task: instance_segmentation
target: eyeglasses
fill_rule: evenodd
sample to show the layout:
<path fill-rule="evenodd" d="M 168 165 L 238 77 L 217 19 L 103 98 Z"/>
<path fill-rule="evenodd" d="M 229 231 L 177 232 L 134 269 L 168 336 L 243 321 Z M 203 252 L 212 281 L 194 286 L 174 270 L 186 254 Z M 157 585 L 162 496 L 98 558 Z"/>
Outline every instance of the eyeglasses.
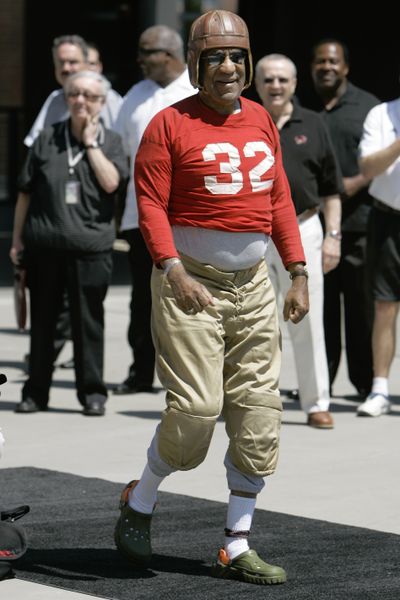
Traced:
<path fill-rule="evenodd" d="M 204 61 L 211 67 L 216 67 L 221 65 L 225 62 L 227 55 L 229 58 L 229 60 L 235 64 L 239 64 L 240 65 L 244 64 L 247 56 L 247 52 L 238 48 L 237 50 L 231 50 L 219 51 L 208 54 L 203 54 L 200 59 Z"/>
<path fill-rule="evenodd" d="M 97 102 L 102 99 L 104 99 L 104 95 L 97 95 L 84 91 L 80 91 L 74 90 L 69 92 L 68 91 L 67 96 L 70 98 L 76 98 L 82 95 L 88 102 L 93 103 Z"/>
<path fill-rule="evenodd" d="M 165 49 L 159 48 L 150 48 L 148 49 L 140 47 L 138 49 L 138 54 L 141 55 L 145 56 L 149 56 L 153 54 L 161 52 L 166 52 L 164 53 L 169 54 L 169 51 Z"/>
<path fill-rule="evenodd" d="M 66 65 L 76 66 L 77 65 L 83 64 L 83 62 L 82 60 L 72 59 L 68 59 L 64 60 L 57 58 L 55 62 L 62 68 Z"/>
<path fill-rule="evenodd" d="M 271 84 L 275 82 L 276 80 L 281 84 L 286 84 L 289 82 L 289 78 L 281 77 L 265 77 L 264 79 L 264 83 L 267 84 Z"/>

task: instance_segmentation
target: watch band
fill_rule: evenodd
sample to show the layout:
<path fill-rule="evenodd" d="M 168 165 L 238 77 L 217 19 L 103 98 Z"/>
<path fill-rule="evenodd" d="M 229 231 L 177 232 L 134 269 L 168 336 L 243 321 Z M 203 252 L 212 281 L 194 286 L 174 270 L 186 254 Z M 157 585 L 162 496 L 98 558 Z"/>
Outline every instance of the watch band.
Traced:
<path fill-rule="evenodd" d="M 94 148 L 99 148 L 99 145 L 97 141 L 96 141 L 92 142 L 92 143 L 85 146 L 85 149 L 89 149 L 91 148 L 96 149 Z"/>
<path fill-rule="evenodd" d="M 307 280 L 308 278 L 308 272 L 306 268 L 306 267 L 302 268 L 295 269 L 289 273 L 289 278 L 292 280 L 296 278 L 297 277 L 302 276 L 306 277 Z"/>
<path fill-rule="evenodd" d="M 172 268 L 173 267 L 177 264 L 179 264 L 183 261 L 177 257 L 173 257 L 173 258 L 167 260 L 165 267 L 163 269 L 164 274 L 167 275 Z"/>
<path fill-rule="evenodd" d="M 327 231 L 325 237 L 331 237 L 336 240 L 341 241 L 342 239 L 342 235 L 340 231 L 338 230 L 329 230 L 331 231 Z"/>

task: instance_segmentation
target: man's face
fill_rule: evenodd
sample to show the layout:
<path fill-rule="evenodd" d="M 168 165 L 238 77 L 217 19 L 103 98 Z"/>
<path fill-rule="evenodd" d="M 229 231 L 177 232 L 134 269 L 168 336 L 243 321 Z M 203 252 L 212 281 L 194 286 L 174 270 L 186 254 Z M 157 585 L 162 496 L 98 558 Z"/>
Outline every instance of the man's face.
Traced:
<path fill-rule="evenodd" d="M 87 66 L 82 51 L 80 47 L 69 43 L 64 43 L 57 48 L 54 54 L 55 77 L 59 84 L 63 85 L 70 74 L 83 70 Z"/>
<path fill-rule="evenodd" d="M 104 103 L 104 97 L 101 83 L 87 77 L 78 77 L 71 83 L 67 84 L 66 94 L 68 107 L 72 120 L 83 120 L 90 116 L 90 117 L 94 117 L 98 115 L 102 108 Z"/>
<path fill-rule="evenodd" d="M 138 62 L 142 70 L 144 77 L 150 79 L 163 86 L 167 78 L 167 72 L 170 60 L 170 56 L 167 49 L 163 48 L 158 35 L 153 31 L 142 33 L 139 40 L 138 57 Z"/>
<path fill-rule="evenodd" d="M 238 48 L 218 48 L 206 51 L 201 54 L 199 69 L 201 76 L 202 87 L 199 93 L 203 101 L 209 106 L 221 114 L 229 114 L 235 109 L 237 101 L 241 94 L 245 85 L 246 69 L 246 51 Z"/>
<path fill-rule="evenodd" d="M 282 110 L 286 105 L 290 103 L 295 91 L 297 81 L 294 75 L 292 64 L 283 59 L 275 60 L 272 59 L 260 64 L 257 68 L 255 83 L 258 94 L 262 101 L 264 107 L 269 111 L 274 112 Z"/>
<path fill-rule="evenodd" d="M 315 49 L 314 56 L 311 67 L 312 76 L 316 89 L 323 91 L 334 90 L 338 89 L 341 84 L 345 80 L 349 70 L 344 58 L 344 54 L 341 45 L 333 43 L 326 43 L 319 46 Z"/>
<path fill-rule="evenodd" d="M 89 48 L 88 51 L 87 68 L 95 72 L 101 73 L 102 71 L 102 64 L 99 57 L 99 52 L 94 48 Z"/>

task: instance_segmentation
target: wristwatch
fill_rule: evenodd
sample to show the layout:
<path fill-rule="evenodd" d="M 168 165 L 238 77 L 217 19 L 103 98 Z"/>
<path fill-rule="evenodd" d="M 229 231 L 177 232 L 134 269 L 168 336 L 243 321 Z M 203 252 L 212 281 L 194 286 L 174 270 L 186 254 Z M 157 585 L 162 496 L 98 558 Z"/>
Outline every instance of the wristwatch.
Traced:
<path fill-rule="evenodd" d="M 94 148 L 99 148 L 99 145 L 97 141 L 96 141 L 92 142 L 92 143 L 85 146 L 85 149 Z"/>
<path fill-rule="evenodd" d="M 326 232 L 326 237 L 331 237 L 335 239 L 336 240 L 341 241 L 342 239 L 342 235 L 340 231 L 335 229 Z"/>
<path fill-rule="evenodd" d="M 307 278 L 305 279 L 308 279 L 308 271 L 306 267 L 303 267 L 292 270 L 289 274 L 289 278 L 292 280 L 297 277 L 299 276 L 303 276 Z"/>
<path fill-rule="evenodd" d="M 172 258 L 166 260 L 165 266 L 163 268 L 164 275 L 168 275 L 169 271 L 177 264 L 179 264 L 182 262 L 180 258 L 176 257 L 172 257 Z"/>

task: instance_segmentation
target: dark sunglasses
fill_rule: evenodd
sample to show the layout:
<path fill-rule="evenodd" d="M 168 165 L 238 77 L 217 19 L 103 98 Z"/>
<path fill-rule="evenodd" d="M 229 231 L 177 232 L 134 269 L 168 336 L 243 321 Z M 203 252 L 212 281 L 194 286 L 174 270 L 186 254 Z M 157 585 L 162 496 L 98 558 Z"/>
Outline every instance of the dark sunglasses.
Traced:
<path fill-rule="evenodd" d="M 96 102 L 104 98 L 104 95 L 97 95 L 84 91 L 72 90 L 67 93 L 68 98 L 76 98 L 80 96 L 82 96 L 89 102 Z"/>
<path fill-rule="evenodd" d="M 247 53 L 243 50 L 231 50 L 219 51 L 208 54 L 203 54 L 200 58 L 210 66 L 214 67 L 222 65 L 225 62 L 227 55 L 232 63 L 241 65 L 244 64 L 247 56 Z"/>
<path fill-rule="evenodd" d="M 169 54 L 169 51 L 165 49 L 159 48 L 152 48 L 148 49 L 139 47 L 138 50 L 138 54 L 144 56 L 149 56 L 153 54 L 161 52 L 166 52 L 164 53 Z"/>
<path fill-rule="evenodd" d="M 281 84 L 286 84 L 290 81 L 289 80 L 288 78 L 280 77 L 265 77 L 264 79 L 264 83 L 266 84 L 270 84 L 274 82 L 276 80 Z"/>

